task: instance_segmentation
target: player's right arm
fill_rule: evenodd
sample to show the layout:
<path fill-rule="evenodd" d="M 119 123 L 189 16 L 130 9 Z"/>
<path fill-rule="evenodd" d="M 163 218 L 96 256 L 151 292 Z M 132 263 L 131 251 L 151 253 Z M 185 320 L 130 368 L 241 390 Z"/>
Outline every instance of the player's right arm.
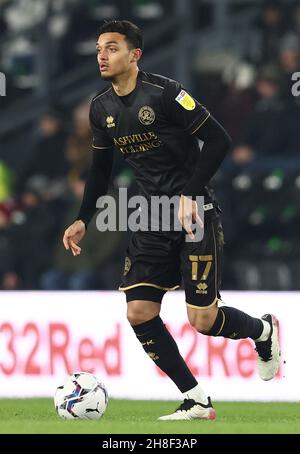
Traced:
<path fill-rule="evenodd" d="M 105 130 L 100 127 L 97 123 L 96 113 L 92 102 L 90 112 L 90 122 L 93 135 L 92 153 L 93 153 L 91 166 L 88 175 L 86 183 L 82 202 L 78 216 L 74 223 L 65 230 L 63 238 L 63 243 L 66 250 L 70 249 L 75 257 L 81 253 L 81 248 L 77 245 L 85 235 L 88 224 L 97 210 L 96 205 L 97 199 L 101 196 L 106 194 L 108 187 L 113 161 L 113 145 Z"/>

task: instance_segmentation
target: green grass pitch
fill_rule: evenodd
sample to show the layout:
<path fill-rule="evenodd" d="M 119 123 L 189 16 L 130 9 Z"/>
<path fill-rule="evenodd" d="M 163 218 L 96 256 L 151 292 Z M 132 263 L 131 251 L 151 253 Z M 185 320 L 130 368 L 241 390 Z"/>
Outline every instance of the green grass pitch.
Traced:
<path fill-rule="evenodd" d="M 266 403 L 232 402 L 218 402 L 214 404 L 218 418 L 214 421 L 156 421 L 157 417 L 173 411 L 178 403 L 163 401 L 135 401 L 110 399 L 106 413 L 100 421 L 64 421 L 57 416 L 51 399 L 2 399 L 0 403 L 0 433 L 55 434 L 91 433 L 112 434 L 199 434 L 248 433 L 252 434 L 261 433 L 300 433 L 300 403 Z"/>

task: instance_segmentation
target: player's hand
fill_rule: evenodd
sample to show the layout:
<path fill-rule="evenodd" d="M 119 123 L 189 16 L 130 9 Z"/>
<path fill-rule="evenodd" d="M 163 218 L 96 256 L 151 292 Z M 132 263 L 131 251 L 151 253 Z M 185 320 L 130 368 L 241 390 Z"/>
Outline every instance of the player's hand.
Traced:
<path fill-rule="evenodd" d="M 203 228 L 203 222 L 200 217 L 198 213 L 198 209 L 197 202 L 188 197 L 181 195 L 179 206 L 178 217 L 179 221 L 192 240 L 195 238 L 195 237 L 192 231 L 192 223 L 196 223 Z"/>
<path fill-rule="evenodd" d="M 78 256 L 81 252 L 81 248 L 77 244 L 81 241 L 85 234 L 86 230 L 84 222 L 80 220 L 77 220 L 70 226 L 65 230 L 63 238 L 63 243 L 66 250 L 72 249 L 71 250 L 74 256 Z"/>

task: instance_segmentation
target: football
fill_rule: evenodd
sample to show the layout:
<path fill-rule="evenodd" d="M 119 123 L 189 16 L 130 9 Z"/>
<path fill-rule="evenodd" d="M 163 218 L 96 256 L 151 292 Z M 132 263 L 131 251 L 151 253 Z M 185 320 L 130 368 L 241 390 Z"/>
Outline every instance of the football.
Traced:
<path fill-rule="evenodd" d="M 55 408 L 59 416 L 64 419 L 75 420 L 73 419 L 97 420 L 102 417 L 107 407 L 108 399 L 108 394 L 105 386 L 92 374 L 84 372 L 74 372 L 73 374 L 67 377 L 63 384 L 57 387 L 54 398 L 54 402 Z"/>

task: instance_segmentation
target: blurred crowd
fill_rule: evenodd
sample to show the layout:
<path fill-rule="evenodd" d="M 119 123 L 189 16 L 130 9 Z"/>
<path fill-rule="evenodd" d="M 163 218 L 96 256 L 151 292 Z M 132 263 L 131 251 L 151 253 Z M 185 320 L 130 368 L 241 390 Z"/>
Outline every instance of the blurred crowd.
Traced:
<path fill-rule="evenodd" d="M 124 17 L 138 23 L 142 27 L 165 18 L 168 11 L 172 8 L 173 0 L 50 0 L 0 0 L 0 53 L 1 69 L 7 76 L 10 99 L 3 99 L 1 103 L 9 102 L 26 91 L 29 92 L 38 86 L 41 82 L 37 67 L 43 65 L 43 58 L 47 59 L 47 77 L 54 77 L 75 68 L 87 61 L 95 52 L 95 41 L 100 24 L 104 21 L 120 17 Z M 43 47 L 46 43 L 47 49 L 47 55 L 43 55 Z"/>
<path fill-rule="evenodd" d="M 0 168 L 2 174 L 0 192 L 0 266 L 1 288 L 6 290 L 13 289 L 95 289 L 99 288 L 106 289 L 116 287 L 118 274 L 120 270 L 119 255 L 124 240 L 120 232 L 98 232 L 95 223 L 91 223 L 87 236 L 83 241 L 83 253 L 75 259 L 70 252 L 65 251 L 62 244 L 62 234 L 65 228 L 76 219 L 84 191 L 85 179 L 89 168 L 91 156 L 91 135 L 88 118 L 89 102 L 86 102 L 76 108 L 73 115 L 72 131 L 68 132 L 65 128 L 65 121 L 59 112 L 49 111 L 41 120 L 31 139 L 26 145 L 31 148 L 30 158 L 19 172 L 12 173 L 3 162 Z M 115 166 L 118 178 L 123 177 L 118 172 L 118 162 Z"/>
<path fill-rule="evenodd" d="M 237 162 L 249 161 L 257 156 L 261 157 L 276 156 L 297 157 L 300 143 L 299 119 L 300 111 L 300 96 L 296 97 L 292 95 L 292 86 L 296 81 L 292 78 L 293 74 L 300 71 L 300 3 L 291 4 L 287 9 L 282 2 L 269 1 L 264 3 L 259 16 L 247 29 L 246 34 L 239 30 L 237 35 L 233 30 L 232 35 L 233 40 L 239 39 L 242 51 L 238 58 L 228 52 L 223 56 L 224 64 L 220 68 L 220 59 L 217 66 L 221 71 L 216 71 L 217 77 L 210 77 L 213 66 L 211 62 L 205 63 L 206 56 L 202 54 L 198 57 L 202 61 L 200 68 L 199 97 L 205 101 L 220 120 L 234 140 L 234 146 L 232 159 Z M 214 52 L 209 50 L 210 60 L 214 59 Z M 206 71 L 210 76 L 205 76 Z"/>
<path fill-rule="evenodd" d="M 225 288 L 252 289 L 295 290 L 300 288 L 298 281 L 300 252 L 300 239 L 297 227 L 300 217 L 300 127 L 300 96 L 293 96 L 292 87 L 295 82 L 294 74 L 300 71 L 300 3 L 268 1 L 263 3 L 260 12 L 244 30 L 240 26 L 232 30 L 228 45 L 230 50 L 234 48 L 234 42 L 239 41 L 239 54 L 209 49 L 208 55 L 203 50 L 196 61 L 193 84 L 198 91 L 198 98 L 208 106 L 233 138 L 232 152 L 213 181 L 223 209 L 223 221 L 226 239 L 224 277 Z"/>
<path fill-rule="evenodd" d="M 300 161 L 298 155 L 300 144 L 300 97 L 292 96 L 292 74 L 300 70 L 300 5 L 296 3 L 268 1 L 264 3 L 248 24 L 246 31 L 239 27 L 229 31 L 229 42 L 238 40 L 240 51 L 238 57 L 209 48 L 195 53 L 192 66 L 193 93 L 216 117 L 227 130 L 233 139 L 232 151 L 213 181 L 222 206 L 225 232 L 225 254 L 224 287 L 234 289 L 300 289 L 297 277 L 299 269 L 300 243 L 297 225 L 300 220 Z M 88 119 L 89 99 L 84 99 L 71 113 L 56 103 L 22 136 L 22 142 L 14 141 L 14 149 L 18 148 L 19 156 L 15 162 L 9 159 L 9 146 L 0 156 L 0 290 L 29 289 L 71 289 L 76 290 L 117 288 L 123 262 L 124 251 L 128 238 L 125 232 L 98 233 L 94 221 L 90 224 L 81 255 L 75 258 L 63 248 L 61 239 L 64 229 L 76 218 L 82 197 L 91 157 L 91 133 Z M 81 19 L 87 11 L 79 1 L 73 17 L 61 14 L 67 4 L 77 2 L 64 0 L 52 3 L 58 12 L 52 26 L 63 40 L 56 50 L 61 52 L 61 66 L 73 67 L 78 57 L 70 52 L 72 39 L 80 37 L 82 53 L 88 52 L 89 36 L 95 37 L 101 14 L 100 7 L 107 6 L 106 15 L 115 14 L 109 7 L 119 2 L 87 2 L 97 8 L 98 14 Z M 131 171 L 116 153 L 110 192 L 116 196 L 118 188 L 126 186 L 134 194 L 135 188 Z M 25 14 L 30 2 L 15 1 L 15 10 L 2 0 L 6 12 L 0 18 L 0 33 L 7 33 L 9 27 L 26 27 L 26 18 L 18 25 L 16 10 L 17 4 Z M 16 45 L 17 37 L 13 47 L 7 50 L 4 60 L 16 77 L 22 75 L 19 56 L 30 55 Z M 156 21 L 164 14 L 159 1 L 136 1 L 136 6 L 142 7 L 139 20 L 151 17 Z M 210 27 L 209 2 L 203 2 L 202 17 L 195 6 L 195 27 Z M 38 8 L 30 20 L 38 23 L 43 14 Z"/>

